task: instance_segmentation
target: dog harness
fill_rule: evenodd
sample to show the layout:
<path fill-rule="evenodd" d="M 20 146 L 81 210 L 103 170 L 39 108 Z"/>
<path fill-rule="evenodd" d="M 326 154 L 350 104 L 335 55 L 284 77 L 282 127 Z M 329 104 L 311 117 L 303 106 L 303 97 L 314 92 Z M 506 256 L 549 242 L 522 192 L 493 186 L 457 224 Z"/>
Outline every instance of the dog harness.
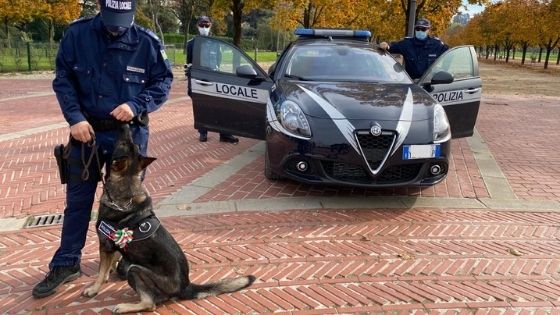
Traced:
<path fill-rule="evenodd" d="M 154 215 L 144 218 L 133 227 L 121 227 L 122 225 L 118 222 L 114 222 L 102 220 L 98 220 L 96 226 L 100 238 L 105 238 L 113 242 L 118 247 L 121 249 L 125 249 L 129 242 L 141 241 L 148 238 L 156 232 L 161 225 L 159 219 Z"/>

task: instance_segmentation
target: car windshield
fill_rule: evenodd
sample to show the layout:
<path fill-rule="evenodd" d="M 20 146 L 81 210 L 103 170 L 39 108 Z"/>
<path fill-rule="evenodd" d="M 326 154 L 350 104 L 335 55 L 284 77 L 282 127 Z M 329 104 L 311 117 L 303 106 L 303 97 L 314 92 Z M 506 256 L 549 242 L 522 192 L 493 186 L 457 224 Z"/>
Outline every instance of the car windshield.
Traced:
<path fill-rule="evenodd" d="M 295 47 L 285 71 L 284 76 L 293 79 L 305 81 L 354 81 L 404 83 L 410 83 L 412 82 L 400 64 L 388 55 L 381 54 L 372 48 L 368 47 L 354 47 L 341 44 L 336 45 L 330 44 L 328 45 L 304 45 Z"/>

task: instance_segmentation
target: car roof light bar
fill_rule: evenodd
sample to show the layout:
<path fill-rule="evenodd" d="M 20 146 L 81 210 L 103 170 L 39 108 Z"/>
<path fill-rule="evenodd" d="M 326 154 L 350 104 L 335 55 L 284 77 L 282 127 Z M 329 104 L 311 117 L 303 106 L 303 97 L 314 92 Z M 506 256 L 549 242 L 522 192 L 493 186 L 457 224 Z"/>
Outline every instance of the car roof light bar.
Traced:
<path fill-rule="evenodd" d="M 336 29 L 317 29 L 297 28 L 294 33 L 298 36 L 309 37 L 343 37 L 366 38 L 371 38 L 371 32 L 366 30 L 358 30 Z"/>

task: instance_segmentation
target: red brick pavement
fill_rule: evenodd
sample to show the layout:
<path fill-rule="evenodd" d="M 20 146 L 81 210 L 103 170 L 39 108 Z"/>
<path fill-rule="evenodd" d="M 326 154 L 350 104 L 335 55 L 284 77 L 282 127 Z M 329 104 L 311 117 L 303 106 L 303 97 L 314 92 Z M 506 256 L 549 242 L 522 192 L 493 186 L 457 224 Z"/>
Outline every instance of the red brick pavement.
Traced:
<path fill-rule="evenodd" d="M 489 146 L 500 167 L 506 176 L 514 192 L 519 198 L 533 200 L 560 200 L 560 155 L 558 154 L 560 146 L 560 130 L 559 126 L 560 112 L 560 98 L 535 96 L 496 95 L 486 97 L 477 120 L 477 129 Z"/>
<path fill-rule="evenodd" d="M 193 301 L 171 301 L 157 307 L 158 314 L 244 314 L 277 312 L 284 314 L 354 313 L 361 314 L 395 311 L 407 314 L 487 314 L 551 314 L 560 308 L 560 213 L 496 212 L 469 210 L 436 210 L 432 209 L 384 210 L 287 211 L 280 213 L 244 213 L 168 218 L 161 220 L 174 236 L 190 259 L 191 280 L 202 283 L 243 274 L 254 274 L 258 279 L 249 290 Z M 0 233 L 0 314 L 107 314 L 117 303 L 134 301 L 137 297 L 124 281 L 110 280 L 95 298 L 80 297 L 82 289 L 94 281 L 98 266 L 97 242 L 92 225 L 82 260 L 83 276 L 72 283 L 62 286 L 56 295 L 36 301 L 30 295 L 31 287 L 43 277 L 46 265 L 57 245 L 59 227 L 30 229 L 24 232 Z"/>
<path fill-rule="evenodd" d="M 159 159 L 151 165 L 145 184 L 156 202 L 172 194 L 218 165 L 232 158 L 255 144 L 256 140 L 244 139 L 236 146 L 217 142 L 217 135 L 211 134 L 209 142 L 201 143 L 197 140 L 198 134 L 193 128 L 192 107 L 187 99 L 175 101 L 183 96 L 185 81 L 178 80 L 172 91 L 171 101 L 160 110 L 151 115 L 151 133 L 149 153 Z M 52 213 L 61 213 L 64 208 L 65 194 L 64 187 L 59 182 L 55 160 L 52 154 L 54 145 L 68 141 L 67 128 L 60 128 L 8 141 L 0 142 L 0 218 Z M 6 130 L 21 131 L 51 123 L 58 123 L 63 121 L 54 96 L 43 97 L 56 105 L 40 106 L 29 101 L 17 108 L 18 116 Z M 5 102 L 0 102 L 0 112 L 9 115 L 13 108 Z M 42 120 L 45 124 L 36 124 L 35 120 Z M 0 131 L 4 135 L 7 131 Z"/>

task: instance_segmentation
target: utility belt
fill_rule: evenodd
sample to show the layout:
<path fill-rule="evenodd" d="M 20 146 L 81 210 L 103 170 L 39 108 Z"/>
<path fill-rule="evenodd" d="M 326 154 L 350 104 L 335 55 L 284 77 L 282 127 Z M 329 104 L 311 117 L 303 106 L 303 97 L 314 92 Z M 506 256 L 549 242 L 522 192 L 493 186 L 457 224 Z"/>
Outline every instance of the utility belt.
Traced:
<path fill-rule="evenodd" d="M 59 172 L 60 179 L 62 184 L 66 184 L 70 176 L 70 167 L 82 168 L 82 173 L 79 177 L 83 180 L 88 180 L 90 177 L 90 167 L 91 165 L 91 170 L 97 173 L 97 180 L 101 179 L 101 173 L 99 161 L 99 157 L 97 151 L 97 147 L 94 140 L 91 144 L 86 144 L 74 139 L 70 136 L 67 144 L 60 144 L 55 146 L 54 152 Z M 88 121 L 93 128 L 95 132 L 100 132 L 118 130 L 126 123 L 113 119 L 98 120 L 89 118 Z M 142 114 L 137 116 L 129 123 L 133 125 L 148 126 L 149 118 L 147 113 Z M 71 146 L 82 146 L 82 155 L 80 160 L 69 159 L 71 148 Z M 91 152 L 89 156 L 84 156 L 84 146 L 91 146 Z"/>
<path fill-rule="evenodd" d="M 128 123 L 132 125 L 148 126 L 149 122 L 149 118 L 147 112 L 137 116 L 133 118 L 132 122 L 124 122 L 113 119 L 97 119 L 89 118 L 88 121 L 92 127 L 96 132 L 103 132 L 110 131 L 119 130 L 122 125 Z"/>

